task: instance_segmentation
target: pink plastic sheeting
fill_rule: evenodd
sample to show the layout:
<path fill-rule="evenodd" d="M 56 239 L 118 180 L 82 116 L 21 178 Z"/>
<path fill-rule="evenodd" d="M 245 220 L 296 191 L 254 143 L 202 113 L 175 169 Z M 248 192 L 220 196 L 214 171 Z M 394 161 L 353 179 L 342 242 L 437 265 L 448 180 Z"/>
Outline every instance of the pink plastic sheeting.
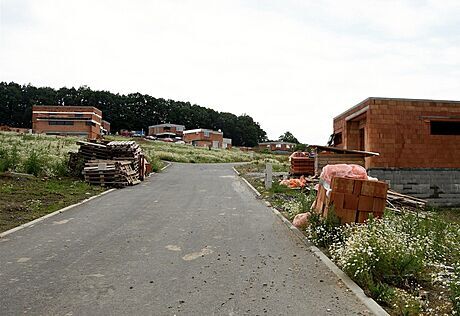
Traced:
<path fill-rule="evenodd" d="M 309 213 L 300 213 L 295 216 L 293 220 L 293 225 L 298 228 L 304 228 L 308 226 L 309 220 Z"/>
<path fill-rule="evenodd" d="M 326 165 L 322 170 L 320 177 L 323 181 L 324 180 L 329 186 L 333 177 L 342 177 L 354 179 L 359 179 L 368 180 L 367 172 L 365 168 L 361 166 L 352 164 L 337 164 L 333 165 Z"/>

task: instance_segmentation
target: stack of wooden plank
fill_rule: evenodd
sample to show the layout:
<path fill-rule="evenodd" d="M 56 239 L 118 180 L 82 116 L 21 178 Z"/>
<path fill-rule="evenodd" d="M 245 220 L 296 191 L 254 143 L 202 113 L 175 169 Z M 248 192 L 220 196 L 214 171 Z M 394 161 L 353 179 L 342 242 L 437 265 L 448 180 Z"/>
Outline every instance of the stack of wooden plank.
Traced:
<path fill-rule="evenodd" d="M 84 175 L 86 181 L 93 184 L 97 184 L 107 186 L 115 186 L 119 187 L 123 186 L 136 184 L 145 178 L 145 158 L 139 145 L 134 141 L 116 141 L 101 143 L 78 141 L 77 143 L 80 147 L 78 153 L 71 155 L 69 166 Z M 84 166 L 79 167 L 78 163 L 81 159 L 85 164 Z"/>
<path fill-rule="evenodd" d="M 77 144 L 81 146 L 80 147 L 78 153 L 85 161 L 94 160 L 96 159 L 101 160 L 105 160 L 110 159 L 110 154 L 109 150 L 107 146 L 103 144 L 83 141 L 78 141 Z"/>
<path fill-rule="evenodd" d="M 320 184 L 315 204 L 315 210 L 325 218 L 332 207 L 335 214 L 339 219 L 342 224 L 356 222 L 361 223 L 368 219 L 371 214 L 376 218 L 382 217 L 385 208 L 388 188 L 388 184 L 384 182 L 345 178 L 339 177 L 333 177 L 330 188 L 332 188 L 328 197 L 325 187 Z"/>
<path fill-rule="evenodd" d="M 85 164 L 83 171 L 85 179 L 88 183 L 104 186 L 122 187 L 124 186 L 136 184 L 140 182 L 137 172 L 132 169 L 130 161 L 108 160 L 91 160 Z"/>
<path fill-rule="evenodd" d="M 134 141 L 112 141 L 107 144 L 107 148 L 109 149 L 111 158 L 114 160 L 126 160 L 131 161 L 133 170 L 139 172 L 140 170 L 141 158 L 143 158 L 142 150 L 138 144 Z"/>
<path fill-rule="evenodd" d="M 390 208 L 395 210 L 399 210 L 403 209 L 412 211 L 425 210 L 428 201 L 425 200 L 402 194 L 396 192 L 389 189 L 387 197 L 387 202 Z"/>
<path fill-rule="evenodd" d="M 295 152 L 289 157 L 290 163 L 290 174 L 295 175 L 314 175 L 315 173 L 315 160 L 312 158 L 310 158 L 308 153 L 304 152 Z"/>

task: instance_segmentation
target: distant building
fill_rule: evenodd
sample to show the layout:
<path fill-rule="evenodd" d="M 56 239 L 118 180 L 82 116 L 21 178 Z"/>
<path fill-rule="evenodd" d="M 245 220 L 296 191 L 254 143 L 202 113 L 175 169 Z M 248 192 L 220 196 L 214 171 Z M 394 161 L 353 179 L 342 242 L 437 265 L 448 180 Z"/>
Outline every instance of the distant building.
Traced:
<path fill-rule="evenodd" d="M 259 143 L 257 147 L 258 152 L 259 151 L 268 151 L 278 153 L 288 153 L 293 151 L 296 145 L 295 143 L 286 142 L 280 141 L 275 141 L 273 142 L 267 142 Z"/>
<path fill-rule="evenodd" d="M 225 149 L 231 149 L 232 147 L 232 139 L 228 138 L 223 138 L 222 148 Z"/>
<path fill-rule="evenodd" d="M 97 108 L 90 106 L 33 106 L 32 111 L 32 129 L 34 133 L 42 133 L 50 135 L 63 135 L 82 136 L 91 139 L 96 139 L 100 138 L 103 130 L 102 121 L 102 112 Z"/>
<path fill-rule="evenodd" d="M 102 120 L 102 133 L 105 135 L 109 135 L 110 133 L 110 123 L 108 121 L 104 120 Z"/>
<path fill-rule="evenodd" d="M 220 131 L 215 131 L 207 129 L 194 129 L 192 130 L 187 130 L 183 132 L 184 141 L 189 144 L 192 144 L 193 146 L 202 147 L 223 148 L 223 133 Z"/>
<path fill-rule="evenodd" d="M 185 130 L 185 126 L 176 124 L 164 123 L 166 124 L 161 124 L 149 126 L 148 136 L 153 136 L 157 138 L 170 138 L 175 139 L 179 138 L 182 139 L 184 130 Z"/>

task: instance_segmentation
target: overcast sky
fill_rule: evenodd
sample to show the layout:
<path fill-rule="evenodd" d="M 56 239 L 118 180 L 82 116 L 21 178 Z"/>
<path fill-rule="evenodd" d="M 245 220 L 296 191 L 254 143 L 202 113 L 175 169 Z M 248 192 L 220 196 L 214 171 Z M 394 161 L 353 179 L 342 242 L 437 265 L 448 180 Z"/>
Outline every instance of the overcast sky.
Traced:
<path fill-rule="evenodd" d="M 139 92 L 159 97 L 191 102 L 220 111 L 251 115 L 273 140 L 289 129 L 301 142 L 324 145 L 332 131 L 332 118 L 369 96 L 444 99 L 460 100 L 460 1 L 359 1 L 231 0 L 163 0 L 100 1 L 94 0 L 1 0 L 0 54 L 0 80 L 56 88 L 86 85 L 94 89 L 123 93 Z"/>

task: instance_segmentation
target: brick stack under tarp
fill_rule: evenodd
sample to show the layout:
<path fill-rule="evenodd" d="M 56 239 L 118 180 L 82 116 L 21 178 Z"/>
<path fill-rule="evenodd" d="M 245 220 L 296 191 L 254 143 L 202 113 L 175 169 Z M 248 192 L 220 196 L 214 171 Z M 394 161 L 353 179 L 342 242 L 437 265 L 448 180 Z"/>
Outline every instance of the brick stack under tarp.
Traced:
<path fill-rule="evenodd" d="M 78 153 L 71 153 L 69 164 L 71 170 L 78 167 L 81 168 L 77 171 L 84 175 L 86 181 L 92 184 L 107 186 L 119 187 L 136 184 L 145 179 L 145 165 L 146 163 L 144 155 L 139 145 L 134 141 L 116 141 L 101 143 L 80 141 L 76 143 L 80 146 Z M 78 163 L 78 161 L 84 162 L 84 166 L 83 171 Z"/>
<path fill-rule="evenodd" d="M 329 195 L 325 187 L 320 183 L 315 204 L 315 211 L 325 218 L 332 209 L 342 224 L 355 222 L 362 223 L 371 216 L 375 218 L 382 217 L 385 208 L 388 188 L 388 184 L 384 182 L 367 180 L 345 178 L 343 177 L 334 177 L 331 182 Z"/>

